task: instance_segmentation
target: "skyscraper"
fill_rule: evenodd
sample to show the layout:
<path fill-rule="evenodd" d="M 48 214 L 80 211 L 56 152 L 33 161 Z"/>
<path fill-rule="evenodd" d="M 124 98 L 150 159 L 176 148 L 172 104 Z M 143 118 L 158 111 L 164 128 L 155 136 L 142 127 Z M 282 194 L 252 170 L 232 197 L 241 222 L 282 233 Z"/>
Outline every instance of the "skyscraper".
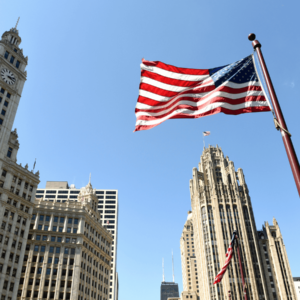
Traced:
<path fill-rule="evenodd" d="M 187 220 L 184 226 L 180 240 L 181 258 L 182 269 L 183 287 L 183 291 L 194 292 L 198 295 L 199 293 L 199 289 L 198 270 L 197 261 L 195 251 L 195 247 L 194 234 L 193 225 L 192 212 L 189 210 Z"/>
<path fill-rule="evenodd" d="M 248 189 L 242 169 L 235 171 L 234 164 L 228 157 L 224 158 L 221 148 L 209 146 L 202 154 L 198 169 L 193 168 L 193 177 L 190 181 L 190 187 L 193 225 L 195 249 L 199 274 L 199 291 L 200 299 L 225 299 L 230 291 L 232 300 L 243 299 L 242 283 L 236 251 L 224 277 L 221 283 L 213 285 L 214 279 L 225 261 L 225 254 L 234 230 L 238 231 L 243 270 L 246 283 L 248 299 L 252 300 L 265 299 L 272 300 L 279 299 L 279 294 L 281 300 L 296 299 L 289 265 L 285 250 L 279 238 L 266 233 L 272 244 L 270 254 L 274 260 L 275 272 L 287 273 L 278 277 L 279 283 L 270 277 L 267 264 L 263 263 L 264 249 L 259 239 Z M 274 231 L 266 224 L 265 231 Z"/>
<path fill-rule="evenodd" d="M 178 284 L 174 282 L 167 282 L 163 281 L 161 284 L 160 296 L 160 300 L 166 300 L 169 298 L 177 298 L 179 297 L 179 293 Z"/>
<path fill-rule="evenodd" d="M 118 231 L 118 191 L 116 190 L 94 189 L 96 194 L 97 199 L 96 208 L 100 214 L 101 220 L 101 224 L 112 234 L 113 240 L 111 244 L 111 253 L 112 259 L 110 263 L 111 269 L 109 279 L 109 299 L 118 300 L 118 286 L 119 286 L 117 270 L 117 253 Z M 36 199 L 46 199 L 49 201 L 55 201 L 58 203 L 65 203 L 67 200 L 77 202 L 80 189 L 76 189 L 74 185 L 68 185 L 68 182 L 64 181 L 47 181 L 45 189 L 38 189 L 36 193 Z"/>
<path fill-rule="evenodd" d="M 44 199 L 37 200 L 31 222 L 31 228 L 28 239 L 18 294 L 21 299 L 62 299 L 69 300 L 74 299 L 82 300 L 86 299 L 109 300 L 110 269 L 112 235 L 101 224 L 100 215 L 97 209 L 97 195 L 90 182 L 87 186 L 80 189 L 80 191 L 76 196 L 78 201 Z"/>
<path fill-rule="evenodd" d="M 22 40 L 16 27 L 3 33 L 0 43 L 0 172 L 1 176 L 0 181 L 0 222 L 1 226 L 0 241 L 0 293 L 1 299 L 16 299 L 18 287 L 29 229 L 30 223 L 30 217 L 32 213 L 34 205 L 35 193 L 39 180 L 39 172 L 29 171 L 27 163 L 24 168 L 21 164 L 17 164 L 17 153 L 19 149 L 18 135 L 16 129 L 12 131 L 12 128 L 22 93 L 27 74 L 26 69 L 28 58 L 23 56 L 23 51 L 19 46 Z"/>

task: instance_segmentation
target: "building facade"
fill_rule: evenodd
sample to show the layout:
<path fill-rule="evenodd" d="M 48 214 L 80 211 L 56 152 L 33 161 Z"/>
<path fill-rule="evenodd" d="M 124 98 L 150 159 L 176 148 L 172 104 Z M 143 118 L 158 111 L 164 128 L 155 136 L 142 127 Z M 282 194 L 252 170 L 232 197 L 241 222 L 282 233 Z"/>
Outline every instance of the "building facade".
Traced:
<path fill-rule="evenodd" d="M 16 129 L 12 131 L 14 121 L 27 75 L 25 69 L 27 65 L 28 58 L 23 56 L 23 50 L 19 48 L 21 41 L 18 30 L 13 27 L 10 31 L 6 31 L 2 36 L 0 43 L 0 175 L 0 222 L 1 226 L 0 237 L 0 300 L 9 300 L 16 299 L 19 281 L 21 276 L 22 264 L 26 246 L 30 223 L 31 216 L 33 211 L 36 189 L 39 182 L 39 172 L 29 171 L 27 163 L 24 168 L 22 165 L 17 163 L 17 153 L 19 149 L 18 135 Z"/>
<path fill-rule="evenodd" d="M 166 300 L 169 298 L 177 298 L 179 297 L 179 293 L 178 284 L 173 282 L 167 282 L 163 281 L 161 284 L 160 296 L 160 300 Z"/>
<path fill-rule="evenodd" d="M 278 223 L 274 217 L 273 220 L 273 225 L 269 225 L 266 221 L 262 231 L 258 231 L 258 235 L 259 239 L 261 255 L 264 268 L 265 272 L 265 276 L 267 284 L 268 290 L 269 295 L 272 295 L 274 299 L 293 299 L 297 300 L 296 290 L 293 285 L 293 280 L 285 247 L 280 229 Z"/>
<path fill-rule="evenodd" d="M 297 299 L 300 300 L 300 277 L 294 277 L 293 280 L 294 278 L 294 283 L 297 296 Z"/>
<path fill-rule="evenodd" d="M 100 215 L 101 224 L 111 233 L 113 239 L 111 247 L 111 254 L 112 258 L 110 262 L 109 291 L 109 299 L 118 300 L 118 288 L 119 284 L 117 270 L 117 253 L 118 231 L 118 191 L 116 190 L 94 189 L 96 194 L 97 200 L 96 207 Z M 47 200 L 51 202 L 55 201 L 57 203 L 78 202 L 78 196 L 80 192 L 80 189 L 76 189 L 74 185 L 68 185 L 68 182 L 63 182 L 47 181 L 45 189 L 38 189 L 36 193 L 36 198 Z"/>
<path fill-rule="evenodd" d="M 230 290 L 232 300 L 243 299 L 242 283 L 236 251 L 224 277 L 221 283 L 213 285 L 214 279 L 225 262 L 225 255 L 234 230 L 238 231 L 243 270 L 246 284 L 246 289 L 249 300 L 267 299 L 296 300 L 293 283 L 291 281 L 291 273 L 281 236 L 275 239 L 270 253 L 278 270 L 281 266 L 277 259 L 281 259 L 284 263 L 286 275 L 277 279 L 281 282 L 271 281 L 267 278 L 269 274 L 263 259 L 264 251 L 260 250 L 262 246 L 256 227 L 252 205 L 248 189 L 242 169 L 235 170 L 234 163 L 224 156 L 220 147 L 210 147 L 204 149 L 198 169 L 193 168 L 193 177 L 190 181 L 190 188 L 195 250 L 199 275 L 199 293 L 200 299 L 222 300 L 226 298 Z M 273 293 L 273 285 L 279 285 L 274 289 L 279 292 Z M 288 293 L 285 286 L 289 287 Z"/>
<path fill-rule="evenodd" d="M 110 232 L 102 226 L 97 206 L 98 199 L 95 191 L 90 183 L 85 187 L 79 190 L 76 201 L 63 201 L 44 199 L 36 200 L 36 205 L 32 217 L 20 283 L 17 299 L 43 299 L 84 300 L 88 299 L 109 300 L 109 282 L 111 266 L 111 247 L 113 238 Z"/>
<path fill-rule="evenodd" d="M 187 292 L 195 292 L 199 296 L 199 289 L 198 270 L 197 261 L 195 251 L 195 247 L 194 234 L 193 225 L 192 212 L 189 210 L 187 220 L 184 226 L 180 240 L 181 259 L 182 271 L 183 286 L 183 290 Z"/>

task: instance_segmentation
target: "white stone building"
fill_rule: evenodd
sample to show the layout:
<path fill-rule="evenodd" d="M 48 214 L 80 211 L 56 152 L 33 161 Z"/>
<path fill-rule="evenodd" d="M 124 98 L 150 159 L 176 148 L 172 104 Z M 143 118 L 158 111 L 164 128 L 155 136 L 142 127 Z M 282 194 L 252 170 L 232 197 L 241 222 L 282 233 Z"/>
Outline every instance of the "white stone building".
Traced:
<path fill-rule="evenodd" d="M 23 168 L 21 164 L 17 164 L 17 154 L 19 147 L 18 136 L 16 130 L 12 131 L 12 128 L 26 78 L 27 74 L 25 70 L 28 58 L 23 56 L 23 50 L 19 48 L 21 41 L 17 28 L 13 28 L 9 31 L 4 32 L 0 41 L 0 177 L 0 257 L 0 300 L 12 300 L 16 299 L 18 287 L 29 229 L 30 224 L 30 220 L 34 205 L 35 193 L 39 180 L 39 172 L 34 173 L 28 170 L 28 164 Z"/>
<path fill-rule="evenodd" d="M 300 300 L 300 277 L 295 277 L 293 278 L 296 291 L 297 297 L 298 300 Z"/>
<path fill-rule="evenodd" d="M 118 300 L 118 285 L 119 287 L 117 268 L 117 253 L 118 231 L 118 191 L 116 190 L 94 189 L 97 197 L 97 209 L 100 214 L 101 218 L 101 223 L 112 235 L 113 239 L 111 247 L 111 253 L 112 259 L 110 263 L 111 268 L 110 272 L 109 281 L 109 299 Z M 51 181 L 47 181 L 45 189 L 38 189 L 36 193 L 36 199 L 46 199 L 51 202 L 51 201 L 55 201 L 58 203 L 64 203 L 68 200 L 77 202 L 80 191 L 79 189 L 76 189 L 74 185 L 68 185 L 68 182 L 65 181 L 61 182 Z"/>
<path fill-rule="evenodd" d="M 182 270 L 183 286 L 183 290 L 189 292 L 195 292 L 198 296 L 199 292 L 198 269 L 195 248 L 194 232 L 193 225 L 192 212 L 189 210 L 187 220 L 184 226 L 180 240 L 181 260 Z"/>
<path fill-rule="evenodd" d="M 100 214 L 97 209 L 98 197 L 90 182 L 86 187 L 79 190 L 76 201 L 52 199 L 44 199 L 36 200 L 36 205 L 32 216 L 31 227 L 28 239 L 18 294 L 18 299 L 42 299 L 85 300 L 89 299 L 104 300 L 109 300 L 111 260 L 111 247 L 113 238 L 111 233 L 101 225 Z"/>

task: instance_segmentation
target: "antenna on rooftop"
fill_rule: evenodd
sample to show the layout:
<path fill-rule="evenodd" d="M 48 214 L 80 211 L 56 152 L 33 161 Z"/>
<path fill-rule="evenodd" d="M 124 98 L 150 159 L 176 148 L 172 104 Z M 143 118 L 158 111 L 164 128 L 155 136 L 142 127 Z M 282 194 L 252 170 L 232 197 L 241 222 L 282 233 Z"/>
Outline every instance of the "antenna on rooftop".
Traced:
<path fill-rule="evenodd" d="M 172 252 L 172 266 L 173 280 L 174 284 L 175 283 L 174 272 L 174 264 L 173 253 L 173 249 Z"/>
<path fill-rule="evenodd" d="M 16 30 L 20 19 L 20 17 L 18 17 L 17 24 L 16 22 L 15 28 Z"/>
<path fill-rule="evenodd" d="M 164 257 L 162 260 L 163 276 L 163 282 L 165 282 L 164 268 Z"/>

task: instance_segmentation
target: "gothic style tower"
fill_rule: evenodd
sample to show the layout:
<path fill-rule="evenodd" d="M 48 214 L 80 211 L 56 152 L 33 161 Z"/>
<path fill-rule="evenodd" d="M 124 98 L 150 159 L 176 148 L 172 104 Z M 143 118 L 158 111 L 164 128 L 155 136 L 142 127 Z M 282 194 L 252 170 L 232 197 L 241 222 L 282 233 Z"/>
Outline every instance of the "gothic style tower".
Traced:
<path fill-rule="evenodd" d="M 219 285 L 213 285 L 214 278 L 224 263 L 225 259 L 225 254 L 231 238 L 232 232 L 236 229 L 239 234 L 244 273 L 247 286 L 248 299 L 267 299 L 265 279 L 264 279 L 257 236 L 256 226 L 253 214 L 252 207 L 247 187 L 242 169 L 235 170 L 233 162 L 228 157 L 224 158 L 223 152 L 218 146 L 215 148 L 210 146 L 208 149 L 204 149 L 199 166 L 199 170 L 193 168 L 193 178 L 190 182 L 190 188 L 197 261 L 199 265 L 199 269 L 202 274 L 199 277 L 200 299 L 224 299 L 231 290 L 232 300 L 243 299 L 240 274 L 236 252 L 228 271 Z"/>
<path fill-rule="evenodd" d="M 12 131 L 13 124 L 26 78 L 26 73 L 25 68 L 27 64 L 27 57 L 25 58 L 22 51 L 19 47 L 21 39 L 16 28 L 12 28 L 11 30 L 4 33 L 0 42 L 0 222 L 1 226 L 0 237 L 0 293 L 1 299 L 16 299 L 18 287 L 27 240 L 32 212 L 34 205 L 35 194 L 37 186 L 39 182 L 39 172 L 34 173 L 28 170 L 27 164 L 23 168 L 21 164 L 17 164 L 17 154 L 19 147 L 18 136 L 16 130 Z"/>
<path fill-rule="evenodd" d="M 277 223 L 273 224 L 277 231 L 278 239 L 270 238 L 270 232 L 275 230 L 267 224 L 265 229 L 270 245 L 269 249 L 275 265 L 275 274 L 279 272 L 281 266 L 285 266 L 286 270 L 285 275 L 277 276 L 279 281 L 275 282 L 267 278 L 269 271 L 262 258 L 262 246 L 259 239 L 248 189 L 242 169 L 235 171 L 234 164 L 228 157 L 225 158 L 220 147 L 210 147 L 204 150 L 199 165 L 199 170 L 193 168 L 193 178 L 190 182 L 190 188 L 195 249 L 199 273 L 199 290 L 200 299 L 222 300 L 226 299 L 230 290 L 232 300 L 243 299 L 242 284 L 236 251 L 227 271 L 220 284 L 213 285 L 214 278 L 224 264 L 226 251 L 234 230 L 238 231 L 243 270 L 249 300 L 271 300 L 280 299 L 275 296 L 280 294 L 282 300 L 294 300 L 293 283 L 289 265 L 284 247 Z M 282 264 L 278 264 L 281 259 Z"/>

